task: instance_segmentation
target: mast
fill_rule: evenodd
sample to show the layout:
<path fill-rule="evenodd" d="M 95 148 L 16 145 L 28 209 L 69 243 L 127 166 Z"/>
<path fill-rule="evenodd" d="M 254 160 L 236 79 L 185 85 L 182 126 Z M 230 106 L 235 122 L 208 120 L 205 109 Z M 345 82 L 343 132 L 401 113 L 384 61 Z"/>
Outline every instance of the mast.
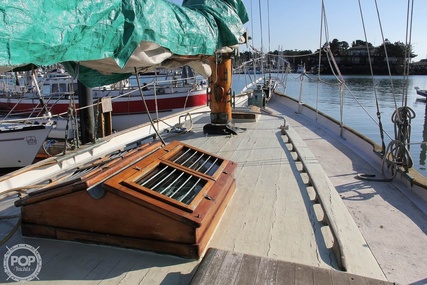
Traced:
<path fill-rule="evenodd" d="M 93 103 L 93 98 L 91 89 L 87 87 L 82 83 L 78 79 L 78 94 L 79 106 L 80 110 L 79 112 L 81 128 L 81 136 L 82 144 L 90 143 L 95 141 L 95 123 Z M 86 107 L 82 109 L 81 107 Z"/>
<path fill-rule="evenodd" d="M 31 75 L 32 81 L 36 90 L 36 93 L 39 99 L 40 104 L 42 107 L 41 113 L 48 115 L 50 118 L 51 114 L 48 111 L 43 97 L 40 90 L 37 79 L 36 75 L 36 71 L 34 69 L 31 71 Z"/>
<path fill-rule="evenodd" d="M 209 88 L 211 115 L 210 114 L 211 123 L 204 126 L 204 133 L 215 134 L 236 134 L 232 120 L 232 107 L 231 92 L 232 76 L 231 53 L 217 53 L 209 59 L 212 72 L 209 82 Z"/>

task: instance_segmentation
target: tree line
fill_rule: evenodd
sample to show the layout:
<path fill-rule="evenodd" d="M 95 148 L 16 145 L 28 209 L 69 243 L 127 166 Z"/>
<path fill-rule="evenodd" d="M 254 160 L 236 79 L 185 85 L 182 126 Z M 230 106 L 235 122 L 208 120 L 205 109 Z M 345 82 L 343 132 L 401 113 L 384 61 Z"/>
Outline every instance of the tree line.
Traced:
<path fill-rule="evenodd" d="M 373 44 L 362 40 L 355 40 L 350 44 L 345 41 L 341 41 L 337 39 L 333 39 L 332 41 L 325 44 L 321 50 L 317 49 L 314 53 L 312 50 L 295 50 L 271 51 L 267 53 L 267 58 L 272 54 L 271 58 L 284 57 L 290 63 L 291 68 L 295 68 L 298 64 L 304 64 L 307 70 L 319 67 L 319 51 L 322 53 L 320 66 L 322 66 L 322 73 L 330 74 L 335 71 L 328 65 L 328 58 L 326 55 L 326 49 L 333 55 L 342 74 L 369 74 L 370 70 L 370 61 L 376 74 L 388 74 L 388 67 L 390 66 L 392 74 L 403 74 L 404 62 L 409 63 L 411 59 L 417 56 L 414 52 L 411 45 L 407 45 L 399 41 L 392 43 L 387 39 L 380 45 L 375 47 Z M 245 51 L 236 56 L 235 61 L 235 66 L 239 66 L 244 63 L 261 56 L 260 51 Z M 270 61 L 266 64 L 271 68 L 277 68 L 277 61 Z M 419 71 L 418 74 L 427 74 L 427 65 L 423 70 Z M 387 65 L 387 57 L 389 65 Z"/>

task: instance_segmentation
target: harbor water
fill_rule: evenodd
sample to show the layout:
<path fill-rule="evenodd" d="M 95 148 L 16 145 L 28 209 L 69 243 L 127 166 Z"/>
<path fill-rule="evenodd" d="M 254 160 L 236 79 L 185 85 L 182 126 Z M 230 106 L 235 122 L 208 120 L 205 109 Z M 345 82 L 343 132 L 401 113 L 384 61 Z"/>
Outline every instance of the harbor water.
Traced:
<path fill-rule="evenodd" d="M 343 97 L 341 101 L 341 92 L 337 79 L 333 76 L 327 75 L 321 76 L 319 80 L 316 75 L 287 74 L 287 76 L 277 75 L 284 82 L 286 94 L 296 99 L 301 98 L 301 101 L 340 121 L 341 117 L 344 124 L 352 128 L 381 145 L 381 139 L 377 113 L 377 101 L 381 121 L 385 132 L 384 137 L 385 146 L 395 138 L 392 116 L 397 108 L 405 105 L 413 110 L 415 115 L 411 122 L 411 140 L 410 151 L 415 169 L 427 177 L 427 146 L 421 142 L 427 142 L 427 107 L 426 98 L 416 94 L 414 87 L 418 86 L 422 89 L 427 89 L 427 76 L 411 76 L 407 77 L 399 76 L 344 76 L 345 85 L 343 85 Z M 233 90 L 238 93 L 251 79 L 248 75 L 236 74 L 233 77 Z M 272 77 L 277 76 L 272 73 Z"/>

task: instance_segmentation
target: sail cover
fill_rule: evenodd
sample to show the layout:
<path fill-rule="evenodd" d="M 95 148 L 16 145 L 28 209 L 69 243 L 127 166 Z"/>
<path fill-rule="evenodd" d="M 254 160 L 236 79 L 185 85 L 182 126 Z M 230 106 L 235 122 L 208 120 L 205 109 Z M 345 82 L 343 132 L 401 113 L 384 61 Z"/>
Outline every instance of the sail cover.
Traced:
<path fill-rule="evenodd" d="M 89 87 L 99 86 L 115 82 L 131 75 L 135 67 L 141 71 L 148 71 L 157 67 L 174 68 L 184 65 L 189 65 L 202 75 L 209 76 L 210 68 L 204 63 L 206 57 L 220 50 L 231 48 L 243 41 L 244 29 L 243 24 L 249 20 L 242 0 L 184 0 L 181 6 L 164 0 L 116 0 L 104 1 L 82 0 L 0 0 L 0 73 L 30 64 L 45 66 L 62 63 L 70 73 L 77 76 L 82 83 Z"/>

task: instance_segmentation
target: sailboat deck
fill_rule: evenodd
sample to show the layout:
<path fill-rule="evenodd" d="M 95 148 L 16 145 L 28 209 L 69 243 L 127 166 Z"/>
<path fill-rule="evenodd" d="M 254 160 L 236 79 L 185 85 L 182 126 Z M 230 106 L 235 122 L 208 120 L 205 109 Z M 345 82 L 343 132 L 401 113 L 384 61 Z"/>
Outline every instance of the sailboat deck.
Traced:
<path fill-rule="evenodd" d="M 194 121 L 191 132 L 171 138 L 216 154 L 237 163 L 238 167 L 235 173 L 236 181 L 236 191 L 210 241 L 208 247 L 227 251 L 322 268 L 328 270 L 339 270 L 341 262 L 334 252 L 334 234 L 324 221 L 325 212 L 318 203 L 313 184 L 298 156 L 280 128 L 284 123 L 283 118 L 266 115 L 258 115 L 257 121 L 236 123 L 240 130 L 237 135 L 204 135 L 203 126 L 209 122 L 209 115 Z M 43 261 L 42 269 L 37 278 L 43 283 L 73 282 L 84 284 L 189 284 L 196 271 L 200 261 L 156 253 L 106 246 L 37 238 L 23 237 L 19 231 L 0 249 L 0 255 L 4 255 L 9 248 L 17 244 L 28 244 L 38 249 Z M 14 207 L 12 198 L 1 201 L 1 211 L 3 215 L 18 214 L 19 210 Z M 0 226 L 2 236 L 6 235 L 17 221 L 16 219 L 2 220 Z M 382 271 L 374 266 L 363 274 L 374 278 L 383 279 Z M 292 127 L 304 137 L 308 132 L 301 129 L 296 120 L 290 120 Z M 0 272 L 0 280 L 9 279 L 5 272 Z M 270 106 L 280 108 L 284 108 L 281 104 L 272 102 Z M 355 172 L 351 167 L 344 172 L 351 173 Z M 369 245 L 354 245 L 367 248 L 369 252 L 370 242 Z M 368 265 L 372 260 L 372 256 L 367 255 Z M 364 263 L 364 260 L 353 260 L 354 263 Z M 317 160 L 308 161 L 317 165 Z M 312 141 L 320 141 L 317 136 Z M 343 247 L 352 247 L 350 243 Z M 337 157 L 339 150 L 335 150 Z M 346 233 L 351 236 L 352 232 Z"/>

